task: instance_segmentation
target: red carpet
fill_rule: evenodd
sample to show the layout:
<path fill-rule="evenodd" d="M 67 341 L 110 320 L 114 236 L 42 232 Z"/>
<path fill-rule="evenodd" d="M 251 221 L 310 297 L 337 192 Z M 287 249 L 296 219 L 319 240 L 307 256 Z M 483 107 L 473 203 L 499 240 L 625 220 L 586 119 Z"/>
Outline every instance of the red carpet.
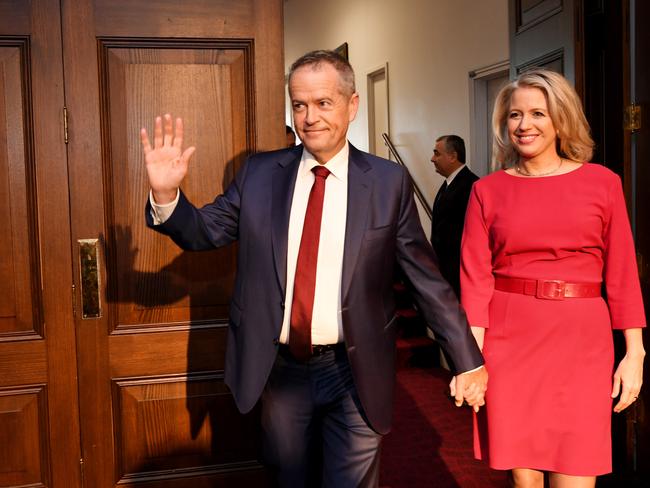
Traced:
<path fill-rule="evenodd" d="M 398 367 L 393 428 L 384 440 L 382 450 L 380 488 L 416 488 L 420 487 L 451 488 L 504 488 L 508 486 L 505 472 L 492 470 L 482 463 L 473 459 L 472 448 L 472 421 L 470 408 L 456 408 L 445 394 L 450 377 L 449 372 L 441 368 L 408 366 L 412 343 L 400 339 L 398 343 Z"/>

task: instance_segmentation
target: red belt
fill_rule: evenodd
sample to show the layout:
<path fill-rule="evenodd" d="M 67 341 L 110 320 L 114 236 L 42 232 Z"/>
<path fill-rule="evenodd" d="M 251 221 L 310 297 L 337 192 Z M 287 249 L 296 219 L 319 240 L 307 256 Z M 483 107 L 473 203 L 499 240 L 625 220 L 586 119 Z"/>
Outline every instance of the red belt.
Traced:
<path fill-rule="evenodd" d="M 500 277 L 496 277 L 495 282 L 495 289 L 501 291 L 534 296 L 541 299 L 562 300 L 565 298 L 591 298 L 601 296 L 601 283 L 571 283 L 560 280 L 538 280 Z"/>

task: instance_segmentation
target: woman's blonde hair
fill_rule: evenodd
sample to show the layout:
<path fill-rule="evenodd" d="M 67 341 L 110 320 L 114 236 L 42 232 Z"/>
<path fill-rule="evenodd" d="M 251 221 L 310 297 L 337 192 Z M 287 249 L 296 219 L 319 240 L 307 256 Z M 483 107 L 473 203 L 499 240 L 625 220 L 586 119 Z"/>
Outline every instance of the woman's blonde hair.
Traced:
<path fill-rule="evenodd" d="M 513 146 L 508 135 L 507 123 L 512 95 L 517 88 L 523 87 L 540 89 L 544 93 L 547 103 L 550 117 L 557 132 L 557 152 L 562 157 L 581 162 L 590 160 L 593 154 L 594 143 L 590 135 L 590 129 L 584 114 L 581 102 L 575 90 L 562 75 L 545 69 L 534 69 L 520 74 L 516 79 L 501 89 L 497 96 L 492 117 L 493 139 L 492 163 L 494 167 L 508 168 L 518 161 L 519 155 Z"/>

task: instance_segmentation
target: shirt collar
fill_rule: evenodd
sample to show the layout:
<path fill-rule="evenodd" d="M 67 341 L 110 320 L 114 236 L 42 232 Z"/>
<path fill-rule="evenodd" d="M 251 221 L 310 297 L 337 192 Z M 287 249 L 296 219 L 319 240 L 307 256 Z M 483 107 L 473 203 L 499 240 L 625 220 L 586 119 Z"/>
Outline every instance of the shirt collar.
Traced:
<path fill-rule="evenodd" d="M 446 178 L 447 186 L 450 186 L 453 180 L 457 175 L 457 174 L 467 165 L 463 164 L 453 172 Z"/>
<path fill-rule="evenodd" d="M 333 176 L 342 181 L 347 181 L 349 156 L 349 142 L 346 140 L 345 144 L 340 151 L 322 166 L 326 167 L 331 173 Z M 299 170 L 301 174 L 310 173 L 313 168 L 320 165 L 309 151 L 303 146 L 303 150 Z"/>

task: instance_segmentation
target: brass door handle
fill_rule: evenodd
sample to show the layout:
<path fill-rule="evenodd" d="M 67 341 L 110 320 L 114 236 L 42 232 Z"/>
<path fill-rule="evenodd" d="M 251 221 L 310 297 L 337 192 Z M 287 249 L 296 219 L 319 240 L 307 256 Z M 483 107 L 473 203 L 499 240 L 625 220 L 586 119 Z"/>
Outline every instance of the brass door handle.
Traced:
<path fill-rule="evenodd" d="M 99 239 L 78 239 L 80 261 L 82 316 L 83 319 L 88 319 L 101 317 L 101 308 L 99 288 L 100 279 L 99 256 Z"/>

